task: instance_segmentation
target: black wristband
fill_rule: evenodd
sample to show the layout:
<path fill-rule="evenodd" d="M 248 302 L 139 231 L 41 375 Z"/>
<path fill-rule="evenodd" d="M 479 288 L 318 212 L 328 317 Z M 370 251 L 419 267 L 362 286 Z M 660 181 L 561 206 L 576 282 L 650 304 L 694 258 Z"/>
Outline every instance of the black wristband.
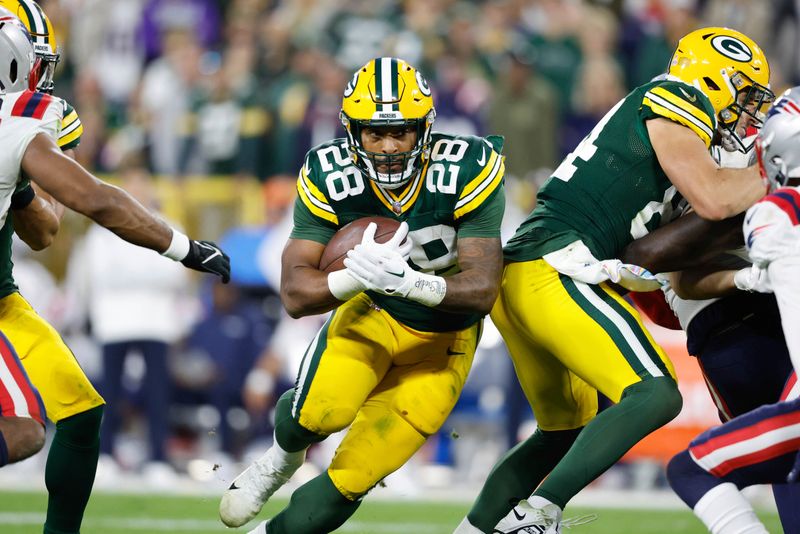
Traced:
<path fill-rule="evenodd" d="M 31 185 L 30 185 L 12 194 L 10 208 L 16 210 L 23 209 L 29 205 L 33 200 L 35 196 L 35 193 Z"/>

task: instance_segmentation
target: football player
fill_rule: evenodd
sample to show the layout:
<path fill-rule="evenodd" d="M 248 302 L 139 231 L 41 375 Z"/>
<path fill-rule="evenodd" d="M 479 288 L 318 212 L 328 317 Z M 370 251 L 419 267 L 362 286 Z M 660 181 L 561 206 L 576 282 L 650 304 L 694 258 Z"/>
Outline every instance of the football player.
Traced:
<path fill-rule="evenodd" d="M 502 139 L 432 133 L 435 114 L 430 88 L 422 74 L 402 59 L 383 57 L 372 60 L 356 71 L 344 92 L 341 119 L 347 135 L 310 150 L 298 178 L 293 231 L 283 254 L 281 296 L 288 313 L 296 317 L 335 310 L 308 348 L 294 389 L 285 393 L 277 403 L 274 446 L 233 481 L 220 503 L 220 517 L 227 526 L 241 526 L 257 515 L 266 501 L 303 463 L 307 446 L 350 426 L 327 471 L 294 491 L 288 508 L 255 528 L 254 533 L 296 534 L 334 531 L 356 511 L 364 495 L 385 477 L 403 465 L 445 421 L 456 402 L 468 374 L 481 330 L 482 318 L 490 310 L 498 292 L 502 262 L 500 225 L 504 209 Z M 374 226 L 367 227 L 362 242 L 349 252 L 344 269 L 327 274 L 317 268 L 326 243 L 345 224 L 371 214 L 403 221 L 393 238 L 386 245 L 374 242 Z"/>
<path fill-rule="evenodd" d="M 78 532 L 94 480 L 99 449 L 98 437 L 104 401 L 94 388 L 59 335 L 44 319 L 33 311 L 20 293 L 12 275 L 11 240 L 14 232 L 35 251 L 51 244 L 59 228 L 63 207 L 29 181 L 21 180 L 12 201 L 11 211 L 0 231 L 0 329 L 6 330 L 33 382 L 40 389 L 49 416 L 56 426 L 55 437 L 50 446 L 45 474 L 49 496 L 45 532 Z M 0 6 L 15 15 L 27 28 L 32 38 L 36 59 L 31 73 L 29 89 L 47 94 L 54 92 L 53 76 L 60 57 L 60 52 L 52 24 L 40 6 L 31 0 L 0 0 Z M 53 97 L 62 107 L 61 126 L 57 144 L 66 155 L 74 159 L 74 150 L 80 143 L 83 127 L 75 109 L 64 100 Z M 20 313 L 28 317 L 28 323 L 21 330 L 12 324 Z M 57 383 L 52 380 L 53 376 L 59 376 Z M 25 201 L 35 191 L 29 203 Z"/>
<path fill-rule="evenodd" d="M 29 179 L 59 203 L 83 214 L 130 242 L 156 250 L 190 268 L 219 275 L 225 280 L 229 280 L 229 259 L 212 243 L 191 240 L 152 215 L 122 190 L 100 181 L 63 153 L 58 146 L 65 107 L 61 101 L 45 93 L 29 90 L 37 85 L 38 61 L 30 35 L 19 19 L 7 14 L 0 21 L 5 31 L 0 46 L 0 85 L 5 93 L 0 106 L 0 135 L 4 148 L 0 162 L 0 224 L 4 224 L 11 213 L 20 214 L 25 210 L 33 212 L 23 217 L 26 230 L 44 237 L 40 242 L 46 244 L 53 225 L 59 226 L 52 207 L 27 183 Z M 41 390 L 51 419 L 58 423 L 46 470 L 46 480 L 50 495 L 45 533 L 77 533 L 93 481 L 98 452 L 98 435 L 102 402 L 83 373 L 74 357 L 52 327 L 41 319 L 12 286 L 9 251 L 6 247 L 2 261 L 6 294 L 0 303 L 0 324 L 23 360 L 33 383 Z"/>
<path fill-rule="evenodd" d="M 714 534 L 740 533 L 757 534 L 768 532 L 738 490 L 749 485 L 761 483 L 781 484 L 797 482 L 797 452 L 800 448 L 800 403 L 796 376 L 792 375 L 779 402 L 763 406 L 729 421 L 698 436 L 687 449 L 674 457 L 667 466 L 670 485 Z M 794 370 L 800 369 L 800 339 L 795 328 L 800 317 L 799 292 L 795 277 L 800 263 L 800 228 L 800 189 L 786 186 L 789 180 L 800 177 L 800 158 L 796 156 L 800 142 L 800 90 L 796 88 L 777 101 L 755 143 L 761 171 L 772 193 L 747 211 L 743 228 L 745 242 L 760 283 L 753 287 L 762 291 L 774 290 L 780 311 L 780 319 Z"/>
<path fill-rule="evenodd" d="M 624 246 L 671 219 L 682 196 L 703 219 L 723 219 L 744 211 L 765 194 L 755 166 L 745 169 L 720 168 L 709 154 L 709 146 L 721 143 L 746 152 L 750 147 L 743 139 L 746 128 L 761 125 L 761 112 L 774 96 L 769 89 L 769 66 L 761 49 L 744 34 L 725 28 L 703 28 L 682 37 L 671 60 L 666 77 L 636 88 L 605 115 L 591 132 L 562 163 L 539 192 L 536 208 L 506 246 L 502 287 L 491 316 L 508 345 L 519 379 L 539 423 L 534 435 L 510 451 L 493 470 L 475 504 L 456 531 L 461 534 L 484 532 L 514 533 L 529 530 L 558 533 L 563 508 L 572 497 L 614 463 L 638 441 L 679 414 L 682 402 L 671 361 L 642 325 L 639 315 L 608 282 L 615 282 L 635 291 L 659 287 L 650 273 L 617 260 Z M 614 401 L 614 405 L 597 414 L 597 391 Z"/>
<path fill-rule="evenodd" d="M 39 451 L 43 447 L 45 440 L 44 420 L 45 410 L 40 395 L 27 376 L 16 352 L 6 336 L 0 332 L 0 467 L 25 459 Z"/>

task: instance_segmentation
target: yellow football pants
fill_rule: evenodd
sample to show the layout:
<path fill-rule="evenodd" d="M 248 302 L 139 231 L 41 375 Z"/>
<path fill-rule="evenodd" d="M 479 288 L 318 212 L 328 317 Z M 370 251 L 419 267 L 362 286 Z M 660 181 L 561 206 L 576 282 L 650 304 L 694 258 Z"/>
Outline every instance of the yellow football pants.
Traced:
<path fill-rule="evenodd" d="M 351 426 L 337 450 L 328 471 L 333 483 L 342 494 L 352 500 L 359 498 L 386 476 L 401 467 L 445 421 L 456 403 L 468 374 L 480 334 L 480 323 L 461 331 L 441 333 L 422 332 L 406 327 L 375 306 L 366 295 L 361 294 L 340 306 L 322 328 L 308 348 L 301 367 L 292 407 L 292 415 L 303 427 L 319 434 L 330 434 Z"/>
<path fill-rule="evenodd" d="M 13 345 L 31 381 L 41 395 L 49 420 L 56 422 L 103 404 L 104 401 L 94 388 L 70 350 L 55 329 L 42 318 L 18 292 L 0 299 L 0 331 L 4 332 Z"/>
<path fill-rule="evenodd" d="M 510 263 L 505 267 L 499 296 L 490 315 L 507 344 L 522 388 L 533 409 L 539 427 L 545 430 L 564 430 L 582 427 L 597 414 L 597 390 L 616 403 L 627 387 L 648 377 L 675 376 L 675 371 L 668 357 L 643 326 L 640 315 L 607 284 L 590 285 L 579 282 L 559 273 L 543 260 L 539 259 L 526 262 Z"/>

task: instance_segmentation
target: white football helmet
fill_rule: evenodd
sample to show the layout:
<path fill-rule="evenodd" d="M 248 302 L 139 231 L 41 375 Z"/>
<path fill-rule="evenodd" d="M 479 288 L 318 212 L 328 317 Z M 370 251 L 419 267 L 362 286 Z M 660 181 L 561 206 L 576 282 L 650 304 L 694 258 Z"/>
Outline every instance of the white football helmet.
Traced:
<path fill-rule="evenodd" d="M 12 14 L 4 8 L 0 13 L 0 93 L 18 92 L 28 89 L 28 80 L 35 61 L 35 55 L 31 37 L 24 25 Z"/>
<path fill-rule="evenodd" d="M 796 87 L 786 91 L 774 104 L 767 115 L 766 120 L 756 139 L 756 152 L 761 175 L 770 192 L 786 185 L 789 179 L 800 178 L 800 87 Z"/>

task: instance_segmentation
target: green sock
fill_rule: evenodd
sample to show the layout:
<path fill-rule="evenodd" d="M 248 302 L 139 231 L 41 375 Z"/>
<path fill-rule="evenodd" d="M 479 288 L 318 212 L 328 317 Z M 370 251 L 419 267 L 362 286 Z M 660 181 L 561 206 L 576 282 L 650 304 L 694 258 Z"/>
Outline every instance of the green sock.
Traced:
<path fill-rule="evenodd" d="M 537 429 L 533 435 L 510 450 L 494 467 L 488 477 L 478 497 L 467 516 L 471 524 L 486 532 L 491 532 L 493 528 L 511 509 L 519 500 L 527 498 L 570 448 L 582 429 L 578 428 L 573 430 L 557 431 L 544 431 Z"/>
<path fill-rule="evenodd" d="M 631 385 L 625 390 L 619 403 L 601 412 L 584 428 L 569 451 L 534 493 L 551 501 L 563 509 L 571 498 L 616 462 L 632 447 L 648 434 L 664 425 L 679 414 L 682 404 L 682 398 L 673 379 L 668 377 L 650 379 Z"/>
<path fill-rule="evenodd" d="M 291 389 L 282 394 L 276 404 L 275 417 L 275 437 L 280 447 L 286 451 L 291 452 L 297 452 L 305 449 L 311 444 L 320 442 L 328 437 L 325 435 L 320 435 L 304 428 L 292 416 L 291 411 L 294 389 Z"/>
<path fill-rule="evenodd" d="M 90 497 L 95 475 L 99 453 L 99 430 L 104 406 L 99 406 L 59 421 L 56 425 L 56 432 L 48 454 L 45 473 L 45 480 L 49 495 L 47 515 L 43 533 L 48 534 L 79 534 L 84 511 Z"/>
<path fill-rule="evenodd" d="M 268 534 L 309 534 L 326 533 L 334 531 L 350 518 L 360 505 L 361 501 L 352 501 L 343 496 L 335 487 L 326 471 L 293 492 L 289 505 L 268 523 Z"/>

